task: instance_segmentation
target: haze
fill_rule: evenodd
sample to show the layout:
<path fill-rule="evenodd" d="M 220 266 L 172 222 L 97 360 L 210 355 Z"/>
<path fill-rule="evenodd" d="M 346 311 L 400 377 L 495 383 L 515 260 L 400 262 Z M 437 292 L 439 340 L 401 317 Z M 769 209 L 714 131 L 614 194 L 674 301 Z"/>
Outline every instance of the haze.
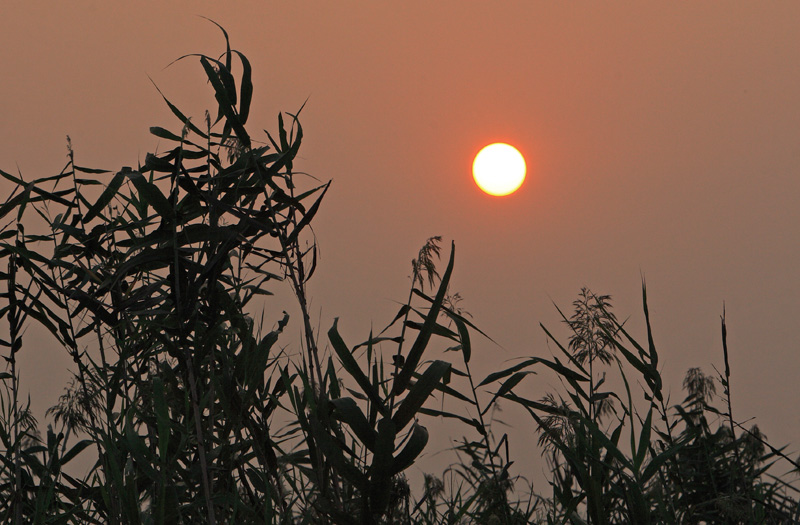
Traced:
<path fill-rule="evenodd" d="M 199 64 L 189 60 L 164 69 L 173 59 L 188 53 L 218 54 L 225 49 L 221 33 L 197 14 L 213 19 L 228 30 L 233 46 L 247 54 L 254 67 L 253 129 L 275 130 L 278 111 L 295 112 L 308 99 L 301 118 L 306 136 L 299 168 L 333 184 L 315 224 L 323 258 L 310 290 L 323 334 L 336 316 L 348 342 L 365 340 L 371 327 L 387 323 L 408 291 L 411 258 L 430 235 L 456 240 L 457 253 L 453 287 L 478 325 L 503 347 L 477 340 L 474 357 L 479 376 L 497 369 L 506 358 L 550 354 L 539 321 L 563 334 L 553 301 L 567 311 L 582 286 L 613 295 L 616 314 L 642 336 L 641 276 L 646 277 L 656 341 L 675 402 L 683 398 L 679 385 L 688 367 L 722 368 L 719 317 L 726 303 L 735 417 L 754 419 L 775 446 L 800 443 L 797 323 L 800 292 L 800 102 L 800 46 L 797 38 L 800 4 L 731 2 L 574 4 L 557 2 L 279 2 L 265 1 L 110 4 L 80 0 L 71 2 L 5 2 L 0 20 L 0 62 L 3 66 L 0 168 L 32 178 L 58 173 L 66 162 L 66 134 L 71 136 L 79 165 L 115 170 L 135 165 L 159 144 L 147 131 L 150 126 L 176 127 L 148 75 L 175 104 L 199 121 L 214 101 Z M 528 178 L 518 193 L 500 200 L 481 193 L 469 172 L 476 151 L 494 141 L 517 145 L 528 161 Z M 32 333 L 20 355 L 21 374 L 37 413 L 54 404 L 68 378 L 69 356 L 49 343 L 32 344 Z M 536 377 L 526 384 L 536 398 L 554 386 Z M 276 300 L 265 308 L 271 320 L 286 306 Z M 511 442 L 520 451 L 529 441 Z"/>

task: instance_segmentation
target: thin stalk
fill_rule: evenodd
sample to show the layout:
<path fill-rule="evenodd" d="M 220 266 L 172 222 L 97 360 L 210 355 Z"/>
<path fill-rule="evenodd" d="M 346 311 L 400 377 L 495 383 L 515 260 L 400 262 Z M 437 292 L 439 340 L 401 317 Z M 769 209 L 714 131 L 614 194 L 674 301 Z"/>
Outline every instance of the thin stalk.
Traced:
<path fill-rule="evenodd" d="M 721 317 L 721 328 L 723 351 L 724 356 L 726 388 L 725 387 L 725 392 L 728 411 L 728 420 L 732 438 L 735 438 L 735 431 L 732 413 L 731 391 L 730 384 L 730 374 L 729 357 L 727 345 L 727 333 L 725 315 L 725 309 L 723 304 L 723 314 Z M 734 448 L 737 453 L 738 457 L 738 448 Z"/>
<path fill-rule="evenodd" d="M 18 301 L 16 295 L 16 257 L 12 254 L 9 261 L 9 268 L 7 280 L 9 304 L 9 325 L 11 349 L 9 359 L 12 378 L 12 419 L 14 455 L 14 479 L 13 502 L 14 514 L 13 520 L 14 525 L 20 525 L 22 521 L 22 500 L 21 455 L 19 437 L 18 381 L 16 369 L 16 348 L 21 345 L 19 330 L 20 313 L 17 305 Z"/>
<path fill-rule="evenodd" d="M 406 304 L 406 312 L 404 316 L 401 331 L 400 338 L 394 360 L 394 378 L 399 374 L 402 355 L 403 344 L 404 344 L 408 318 L 411 311 L 411 303 L 413 299 L 414 282 L 416 282 L 416 272 L 415 275 L 412 279 L 412 284 Z M 390 389 L 389 410 L 389 414 L 393 413 L 396 396 L 393 388 Z"/>
<path fill-rule="evenodd" d="M 69 329 L 70 345 L 68 352 L 78 367 L 78 378 L 84 395 L 88 400 L 92 395 L 87 386 L 85 365 L 81 359 L 77 346 L 74 316 L 70 314 L 70 299 L 65 292 L 66 288 L 65 283 L 63 266 L 58 264 L 57 277 L 55 268 L 50 265 L 50 272 L 54 282 L 58 282 L 59 286 L 56 291 L 61 298 L 67 315 L 66 323 Z M 68 166 L 72 174 L 73 192 L 74 190 L 73 204 L 78 212 L 78 216 L 83 216 L 79 189 L 75 172 L 74 155 L 70 137 L 67 135 L 67 142 L 69 162 Z M 45 213 L 51 226 L 54 254 L 59 246 L 56 237 L 56 232 L 52 225 L 48 203 L 44 201 Z M 98 330 L 98 339 L 100 348 L 104 379 L 107 384 L 107 376 L 105 356 L 102 340 Z M 93 428 L 97 428 L 97 423 L 93 410 L 86 410 Z M 91 275 L 91 261 L 89 253 L 85 255 L 87 272 Z M 99 456 L 102 457 L 102 451 L 99 442 L 95 441 Z M 68 434 L 64 440 L 63 448 L 66 449 Z"/>
<path fill-rule="evenodd" d="M 468 363 L 465 359 L 465 367 L 468 379 L 469 379 L 470 387 L 476 407 L 477 412 L 480 423 L 483 430 L 482 434 L 484 442 L 487 448 L 487 452 L 490 452 L 491 450 L 488 434 L 486 430 L 487 426 L 484 420 L 482 411 L 478 399 L 476 390 L 470 368 Z M 488 454 L 494 480 L 497 484 L 497 477 L 496 466 L 493 458 L 493 454 Z"/>
<path fill-rule="evenodd" d="M 306 353 L 305 360 L 309 369 L 308 374 L 311 384 L 311 394 L 316 400 L 321 400 L 327 387 L 321 372 L 318 348 L 311 323 L 305 286 L 306 277 L 302 251 L 299 246 L 299 237 L 295 236 L 293 242 L 289 243 L 286 229 L 280 228 L 277 236 L 280 246 L 280 253 L 283 260 L 283 265 L 300 308 L 303 324 L 303 336 Z M 272 221 L 276 225 L 280 224 L 270 196 L 265 193 L 265 202 Z M 340 482 L 336 472 L 328 468 L 332 487 L 335 495 L 339 494 Z M 297 229 L 297 223 L 293 207 L 290 207 L 290 215 L 287 219 L 293 227 Z M 319 464 L 325 464 L 324 458 L 318 448 L 317 451 Z M 292 172 L 287 169 L 287 177 L 291 180 Z M 323 483 L 321 487 L 323 494 L 327 485 Z M 256 164 L 256 170 L 260 170 L 260 165 Z M 276 484 L 280 484 L 279 480 L 276 475 Z M 317 473 L 324 477 L 325 472 Z M 293 189 L 289 193 L 294 197 Z M 281 501 L 285 496 L 281 495 Z"/>
<path fill-rule="evenodd" d="M 727 333 L 725 313 L 725 307 L 723 303 L 723 313 L 721 317 L 721 330 L 725 369 L 725 394 L 728 412 L 728 421 L 734 446 L 733 448 L 736 465 L 733 469 L 732 476 L 736 479 L 737 477 L 742 484 L 742 489 L 747 492 L 748 508 L 748 513 L 752 522 L 754 518 L 753 507 L 751 503 L 752 499 L 750 487 L 744 475 L 742 462 L 738 444 L 736 442 L 735 426 L 732 414 L 731 390 L 730 375 L 729 357 L 727 345 Z"/>
<path fill-rule="evenodd" d="M 318 348 L 311 324 L 305 288 L 304 278 L 305 274 L 301 251 L 299 247 L 299 239 L 295 238 L 290 246 L 286 230 L 282 229 L 278 233 L 278 240 L 281 248 L 280 252 L 283 259 L 283 265 L 299 304 L 303 321 L 303 336 L 305 341 L 306 351 L 312 390 L 316 397 L 318 389 L 320 396 L 323 384 L 321 368 L 318 356 Z M 273 224 L 280 224 L 278 217 L 269 195 L 265 195 L 265 202 L 271 217 Z M 293 226 L 298 227 L 293 214 L 289 219 Z M 290 170 L 287 175 L 291 180 L 292 174 Z M 255 168 L 260 171 L 258 164 Z"/>
<path fill-rule="evenodd" d="M 212 492 L 205 449 L 205 441 L 202 426 L 202 414 L 200 410 L 193 361 L 191 354 L 186 346 L 186 338 L 182 305 L 182 293 L 180 283 L 181 268 L 178 250 L 177 217 L 173 217 L 171 221 L 172 244 L 173 250 L 173 287 L 178 329 L 179 343 L 184 355 L 190 392 L 190 397 L 195 423 L 195 431 L 198 447 L 198 452 L 201 470 L 201 483 L 207 510 L 207 517 L 209 525 L 215 525 L 216 521 L 212 497 Z M 176 161 L 176 166 L 182 166 L 182 146 Z M 172 191 L 177 191 L 176 174 L 171 179 Z M 177 212 L 174 207 L 177 203 L 173 202 L 173 213 Z"/>
<path fill-rule="evenodd" d="M 396 378 L 400 371 L 402 358 L 402 352 L 408 320 L 411 310 L 411 305 L 413 298 L 414 286 L 418 281 L 420 284 L 420 290 L 424 289 L 424 281 L 422 273 L 425 270 L 430 285 L 433 286 L 434 278 L 438 278 L 439 275 L 435 268 L 431 255 L 439 257 L 440 249 L 438 244 L 441 240 L 440 236 L 435 236 L 428 239 L 425 244 L 420 250 L 416 259 L 412 259 L 412 283 L 406 304 L 406 310 L 401 328 L 400 340 L 398 344 L 398 348 L 394 360 L 394 377 Z M 390 389 L 389 414 L 393 412 L 396 396 L 394 389 Z"/>

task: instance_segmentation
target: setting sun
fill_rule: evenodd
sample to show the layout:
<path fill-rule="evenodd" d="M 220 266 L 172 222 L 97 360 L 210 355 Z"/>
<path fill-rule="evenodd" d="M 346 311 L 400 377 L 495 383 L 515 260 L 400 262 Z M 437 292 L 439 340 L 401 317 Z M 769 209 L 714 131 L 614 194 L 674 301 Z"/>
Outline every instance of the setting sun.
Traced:
<path fill-rule="evenodd" d="M 526 166 L 524 158 L 516 148 L 504 143 L 495 143 L 485 147 L 477 154 L 473 163 L 473 176 L 480 189 L 493 196 L 504 196 L 515 192 L 524 181 L 526 173 Z"/>

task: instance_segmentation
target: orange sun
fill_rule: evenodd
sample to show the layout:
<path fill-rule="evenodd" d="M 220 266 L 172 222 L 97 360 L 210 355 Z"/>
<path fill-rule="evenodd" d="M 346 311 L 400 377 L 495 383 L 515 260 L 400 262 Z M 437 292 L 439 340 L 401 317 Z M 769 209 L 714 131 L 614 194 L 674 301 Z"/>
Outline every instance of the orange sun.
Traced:
<path fill-rule="evenodd" d="M 526 166 L 524 158 L 518 150 L 512 146 L 504 143 L 494 143 L 483 148 L 476 156 L 473 163 L 473 177 L 480 189 L 493 196 L 504 196 L 515 192 L 523 183 L 526 173 Z"/>

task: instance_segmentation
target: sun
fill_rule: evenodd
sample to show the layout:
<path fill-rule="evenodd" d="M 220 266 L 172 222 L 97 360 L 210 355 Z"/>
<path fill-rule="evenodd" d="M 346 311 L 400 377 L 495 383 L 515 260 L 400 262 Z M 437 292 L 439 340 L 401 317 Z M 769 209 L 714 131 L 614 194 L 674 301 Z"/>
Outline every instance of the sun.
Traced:
<path fill-rule="evenodd" d="M 473 177 L 480 189 L 486 193 L 495 196 L 504 196 L 515 192 L 523 183 L 526 173 L 526 165 L 525 160 L 521 153 L 511 145 L 503 143 L 495 143 L 482 148 L 473 161 Z"/>

